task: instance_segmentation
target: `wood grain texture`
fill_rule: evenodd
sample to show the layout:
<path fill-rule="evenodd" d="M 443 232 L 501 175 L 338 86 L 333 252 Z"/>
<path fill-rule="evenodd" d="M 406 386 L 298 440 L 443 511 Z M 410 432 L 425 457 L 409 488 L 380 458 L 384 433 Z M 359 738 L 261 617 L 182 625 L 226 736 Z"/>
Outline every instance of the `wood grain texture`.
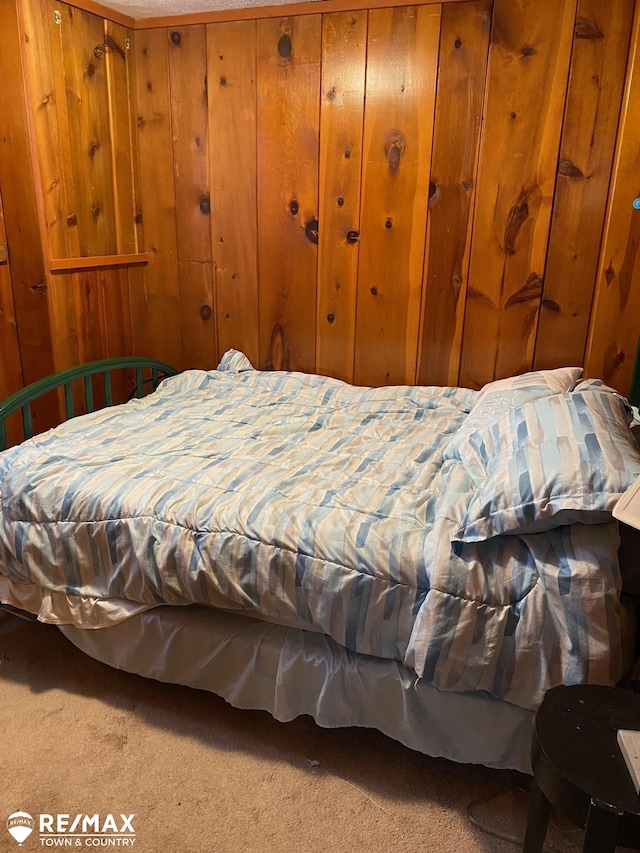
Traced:
<path fill-rule="evenodd" d="M 138 249 L 138 235 L 135 221 L 136 205 L 133 159 L 135 155 L 130 99 L 131 31 L 115 23 L 104 21 L 105 42 L 108 46 L 104 53 L 107 87 L 109 118 L 109 129 L 112 156 L 111 171 L 113 182 L 113 200 L 115 223 L 115 245 L 117 254 L 135 253 Z"/>
<path fill-rule="evenodd" d="M 180 261 L 211 261 L 210 211 L 207 146 L 208 126 L 206 30 L 204 26 L 187 27 L 172 27 L 167 31 L 171 104 L 178 257 Z"/>
<path fill-rule="evenodd" d="M 117 267 L 106 271 L 101 271 L 100 284 L 103 309 L 106 319 L 106 358 L 133 355 L 133 335 L 131 315 L 130 281 L 128 267 Z M 112 388 L 114 402 L 125 402 L 135 386 L 135 371 L 118 371 L 112 378 Z M 104 398 L 104 387 L 99 384 L 95 387 L 98 380 L 94 380 L 94 391 L 100 401 Z"/>
<path fill-rule="evenodd" d="M 178 269 L 180 293 L 180 316 L 184 366 L 213 368 L 217 363 L 217 346 L 213 306 L 209 171 L 209 160 L 207 147 L 208 129 L 207 68 L 206 30 L 203 26 L 172 27 L 167 30 L 171 102 Z"/>
<path fill-rule="evenodd" d="M 434 138 L 429 195 L 428 231 L 423 290 L 423 317 L 418 376 L 419 384 L 457 385 L 467 287 L 481 122 L 491 19 L 491 0 L 444 6 L 442 16 Z"/>
<path fill-rule="evenodd" d="M 74 292 L 74 303 L 76 315 L 76 327 L 78 334 L 78 346 L 79 362 L 84 363 L 105 357 L 107 332 L 106 327 L 106 317 L 104 312 L 100 282 L 100 271 L 93 269 L 88 269 L 72 274 L 72 285 Z"/>
<path fill-rule="evenodd" d="M 156 357 L 181 368 L 182 348 L 180 330 L 180 301 L 177 264 L 176 217 L 173 168 L 167 34 L 165 30 L 150 30 L 135 36 L 136 95 L 141 196 L 144 201 L 142 215 L 144 227 L 145 248 L 152 255 L 149 265 L 129 270 L 134 354 Z"/>
<path fill-rule="evenodd" d="M 630 55 L 614 167 L 614 179 L 608 205 L 602 249 L 599 262 L 596 291 L 585 360 L 585 373 L 604 380 L 625 395 L 629 392 L 637 343 L 640 332 L 640 211 L 633 208 L 634 197 L 640 196 L 640 148 L 637 143 L 640 136 L 640 7 L 636 6 Z"/>
<path fill-rule="evenodd" d="M 422 281 L 440 24 L 440 7 L 417 6 L 373 11 L 369 15 L 365 119 L 364 126 L 360 256 L 358 282 L 354 379 L 359 385 L 414 384 L 416 375 Z"/>
<path fill-rule="evenodd" d="M 142 251 L 145 245 L 142 209 L 142 193 L 140 167 L 137 95 L 136 53 L 134 46 L 135 35 L 132 30 L 128 30 L 127 35 L 130 41 L 130 48 L 127 55 L 127 90 L 129 109 L 129 122 L 131 129 L 131 164 L 134 200 L 134 218 L 135 240 L 138 253 Z"/>
<path fill-rule="evenodd" d="M 0 185 L 2 193 L 5 239 L 10 265 L 13 308 L 19 342 L 19 357 L 9 374 L 14 382 L 20 370 L 25 384 L 33 381 L 53 371 L 52 341 L 49 330 L 49 315 L 42 246 L 39 225 L 38 192 L 34 177 L 34 165 L 29 154 L 32 148 L 26 85 L 22 87 L 22 48 L 26 48 L 26 37 L 13 0 L 0 0 L 0 30 L 2 34 L 2 49 L 0 53 L 0 81 L 16 81 L 11 85 L 0 85 Z M 53 406 L 45 402 L 34 411 L 34 420 L 44 428 L 50 425 L 56 414 L 55 400 Z"/>
<path fill-rule="evenodd" d="M 66 119 L 66 108 L 63 84 L 56 85 L 56 65 L 50 39 L 51 28 L 54 22 L 54 7 L 52 3 L 26 0 L 22 5 L 24 36 L 24 74 L 31 110 L 31 118 L 33 129 L 32 154 L 37 160 L 37 175 L 40 181 L 43 212 L 48 254 L 53 257 L 64 257 L 69 255 L 70 249 L 67 219 L 68 214 L 67 185 L 60 124 L 59 105 L 64 103 L 63 114 Z M 60 27 L 54 33 L 59 38 Z M 58 71 L 62 74 L 61 62 Z"/>
<path fill-rule="evenodd" d="M 183 25 L 192 24 L 230 22 L 251 19 L 281 17 L 283 10 L 282 3 L 258 7 L 244 6 L 230 9 L 216 10 L 181 15 L 178 22 L 175 16 L 157 16 L 138 19 L 135 23 L 136 29 L 143 29 L 174 25 L 180 21 Z M 314 14 L 329 14 L 337 12 L 349 12 L 362 10 L 363 6 L 362 0 L 305 0 L 305 2 L 294 2 L 286 4 L 286 11 L 289 16 L 296 16 Z M 365 7 L 369 9 L 386 8 L 414 5 L 414 0 L 368 0 Z M 445 5 L 466 2 L 466 0 L 425 0 L 425 5 Z M 81 0 L 77 3 L 81 6 Z"/>
<path fill-rule="evenodd" d="M 22 387 L 23 383 L 23 377 L 13 293 L 2 202 L 0 197 L 0 346 L 0 400 Z"/>
<path fill-rule="evenodd" d="M 181 306 L 180 325 L 182 340 L 182 355 L 184 367 L 210 370 L 215 368 L 219 362 L 219 357 L 215 332 L 214 306 L 214 268 L 211 262 L 181 261 L 178 266 L 180 285 L 180 302 Z"/>
<path fill-rule="evenodd" d="M 583 361 L 597 272 L 598 260 L 624 83 L 633 15 L 633 5 L 626 0 L 611 0 L 606 4 L 593 0 L 579 0 L 559 162 L 541 312 L 536 343 L 534 367 L 549 368 L 570 364 L 580 365 Z"/>
<path fill-rule="evenodd" d="M 359 245 L 353 236 L 360 233 L 360 205 L 367 35 L 367 12 L 348 12 L 325 15 L 323 22 L 323 39 L 320 138 L 320 220 L 318 275 L 318 305 L 316 355 L 318 372 L 347 381 L 353 380 L 355 349 L 355 322 Z"/>
<path fill-rule="evenodd" d="M 54 258 L 49 260 L 47 265 L 49 270 L 53 272 L 60 271 L 72 271 L 83 269 L 99 267 L 120 266 L 143 264 L 147 263 L 151 257 L 149 253 L 141 252 L 142 253 L 126 254 L 95 255 L 88 257 L 64 258 Z"/>
<path fill-rule="evenodd" d="M 72 274 L 64 274 L 58 275 L 52 274 L 47 277 L 47 290 L 50 315 L 49 319 L 53 344 L 53 371 L 59 371 L 80 363 L 76 306 Z"/>
<path fill-rule="evenodd" d="M 60 3 L 61 19 L 60 25 L 69 135 L 71 172 L 75 193 L 79 248 L 79 256 L 117 253 L 116 222 L 114 206 L 114 181 L 112 169 L 112 151 L 107 70 L 105 55 L 108 51 L 104 47 L 101 58 L 93 53 L 97 46 L 105 44 L 104 21 L 91 14 Z"/>
<path fill-rule="evenodd" d="M 106 6 L 93 0 L 74 0 L 70 5 L 89 12 L 102 18 L 128 28 L 134 27 L 136 23 L 134 18 L 108 6 Z"/>
<path fill-rule="evenodd" d="M 215 316 L 219 356 L 229 349 L 234 348 L 244 352 L 254 365 L 259 365 L 259 314 L 257 240 L 257 137 L 256 24 L 254 20 L 227 24 L 215 24 L 207 27 L 207 48 L 209 124 L 209 163 L 211 187 L 211 242 L 215 268 Z"/>
<path fill-rule="evenodd" d="M 73 165 L 64 62 L 64 52 L 62 18 L 61 12 L 55 0 L 47 0 L 46 24 L 49 30 L 49 45 L 53 80 L 54 104 L 58 132 L 57 139 L 48 140 L 45 127 L 40 139 L 36 141 L 37 157 L 58 158 L 54 160 L 56 171 L 52 173 L 53 179 L 61 182 L 60 196 L 66 207 L 60 220 L 47 221 L 49 252 L 51 257 L 79 256 L 80 252 L 80 243 L 78 223 L 78 203 Z M 43 191 L 46 195 L 48 185 L 43 175 Z M 44 47 L 46 43 L 44 31 L 39 39 Z M 50 150 L 59 148 L 54 156 Z M 60 233 L 61 229 L 66 229 L 66 236 Z"/>
<path fill-rule="evenodd" d="M 258 87 L 258 249 L 260 292 L 260 367 L 310 371 L 315 370 L 315 340 L 317 258 L 320 64 L 322 36 L 320 15 L 260 20 L 257 27 Z"/>
<path fill-rule="evenodd" d="M 493 379 L 531 369 L 541 297 L 562 120 L 576 9 L 575 0 L 542 0 L 534 5 L 522 0 L 495 0 L 487 77 L 485 112 L 481 143 L 467 301 L 459 383 L 476 388 Z"/>

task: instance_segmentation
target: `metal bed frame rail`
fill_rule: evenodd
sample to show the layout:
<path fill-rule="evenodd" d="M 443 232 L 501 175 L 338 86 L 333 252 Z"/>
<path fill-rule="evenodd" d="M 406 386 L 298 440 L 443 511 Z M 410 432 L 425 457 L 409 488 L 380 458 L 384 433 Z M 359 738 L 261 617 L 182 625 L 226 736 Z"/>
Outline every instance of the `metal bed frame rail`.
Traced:
<path fill-rule="evenodd" d="M 144 394 L 144 370 L 151 371 L 151 383 L 154 391 L 162 379 L 168 376 L 176 375 L 178 371 L 170 365 L 156 359 L 142 358 L 133 356 L 99 360 L 72 367 L 40 379 L 19 390 L 0 403 L 0 451 L 7 449 L 8 445 L 6 426 L 6 421 L 10 415 L 21 409 L 24 439 L 32 438 L 33 434 L 33 419 L 31 405 L 34 401 L 48 393 L 59 388 L 64 388 L 65 420 L 75 416 L 73 389 L 73 382 L 82 379 L 84 387 L 84 401 L 87 412 L 93 412 L 95 408 L 92 378 L 98 375 L 103 375 L 106 406 L 113 405 L 112 371 L 123 369 L 131 369 L 135 371 L 135 386 L 133 394 L 140 399 Z"/>

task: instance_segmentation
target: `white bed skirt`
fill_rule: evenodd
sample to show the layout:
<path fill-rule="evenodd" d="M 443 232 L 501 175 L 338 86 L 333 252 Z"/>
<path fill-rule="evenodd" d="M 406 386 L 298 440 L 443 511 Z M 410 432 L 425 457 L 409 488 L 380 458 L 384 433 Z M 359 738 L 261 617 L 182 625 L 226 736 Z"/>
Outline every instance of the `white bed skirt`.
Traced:
<path fill-rule="evenodd" d="M 284 723 L 306 713 L 322 727 L 373 727 L 416 751 L 456 761 L 531 772 L 530 757 L 533 713 L 485 694 L 443 692 L 418 679 L 411 670 L 394 661 L 351 653 L 324 635 L 274 625 L 246 617 L 197 606 L 183 607 L 165 606 L 135 615 L 109 628 L 90 630 L 59 626 L 66 637 L 86 654 L 113 667 L 165 682 L 181 684 L 215 693 L 237 708 L 266 710 Z"/>

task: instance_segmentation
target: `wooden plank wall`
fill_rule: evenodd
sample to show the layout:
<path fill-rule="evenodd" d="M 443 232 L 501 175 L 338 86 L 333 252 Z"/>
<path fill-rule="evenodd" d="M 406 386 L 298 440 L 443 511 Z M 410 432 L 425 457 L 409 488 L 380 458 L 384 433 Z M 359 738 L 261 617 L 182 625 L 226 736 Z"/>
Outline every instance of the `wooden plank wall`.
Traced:
<path fill-rule="evenodd" d="M 640 128 L 640 69 L 637 60 L 640 43 L 640 15 L 636 13 L 630 64 L 624 98 L 624 107 L 616 154 L 613 183 L 603 238 L 603 247 L 600 258 L 587 357 L 587 369 L 595 375 L 601 376 L 610 384 L 626 391 L 630 386 L 633 370 L 633 341 L 637 339 L 640 323 L 640 270 L 638 252 L 640 241 L 640 220 L 631 200 L 640 198 L 640 154 L 638 143 Z"/>
<path fill-rule="evenodd" d="M 4 237 L 0 241 L 6 245 L 2 252 L 6 264 L 0 266 L 2 293 L 0 312 L 0 385 L 3 396 L 53 371 L 52 340 L 49 325 L 48 297 L 38 215 L 38 193 L 30 159 L 24 154 L 30 150 L 29 119 L 29 106 L 24 89 L 21 85 L 22 67 L 17 9 L 13 0 L 0 0 L 0 31 L 2 38 L 0 53 L 0 139 L 0 188 Z M 46 401 L 33 408 L 34 423 L 42 430 L 57 420 L 57 407 Z"/>
<path fill-rule="evenodd" d="M 47 254 L 54 259 L 149 251 L 149 264 L 48 274 L 49 358 L 57 367 L 102 355 L 133 352 L 160 357 L 181 367 L 213 367 L 225 349 L 240 348 L 259 367 L 315 371 L 364 384 L 415 383 L 480 385 L 495 378 L 535 368 L 582 363 L 624 391 L 639 328 L 627 309 L 640 298 L 634 266 L 638 237 L 628 195 L 634 196 L 636 88 L 633 0 L 538 0 L 469 0 L 346 12 L 331 12 L 130 30 L 52 0 L 19 0 L 34 167 L 40 186 L 39 224 Z"/>
<path fill-rule="evenodd" d="M 1 197 L 0 199 L 0 363 L 3 369 L 0 374 L 0 399 L 14 392 L 23 386 L 23 378 L 12 284 L 8 255 L 6 232 Z"/>

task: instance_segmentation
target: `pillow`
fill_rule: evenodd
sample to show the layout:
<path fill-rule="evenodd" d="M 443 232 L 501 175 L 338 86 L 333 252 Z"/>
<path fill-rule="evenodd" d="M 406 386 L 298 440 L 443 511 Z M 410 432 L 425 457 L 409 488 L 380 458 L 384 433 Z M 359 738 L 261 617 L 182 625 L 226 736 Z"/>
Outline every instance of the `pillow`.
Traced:
<path fill-rule="evenodd" d="M 236 373 L 254 370 L 253 366 L 245 354 L 234 349 L 230 349 L 224 353 L 216 370 Z"/>
<path fill-rule="evenodd" d="M 572 391 L 582 374 L 582 367 L 568 367 L 555 369 L 536 371 L 494 381 L 487 384 L 479 391 L 469 414 L 445 450 L 445 458 L 457 457 L 461 447 L 478 428 L 492 423 L 502 414 L 517 406 L 521 406 L 528 402 L 560 392 Z"/>
<path fill-rule="evenodd" d="M 594 383 L 582 390 L 541 398 L 512 409 L 494 422 L 475 431 L 460 449 L 460 459 L 477 484 L 454 537 L 456 541 L 475 542 L 510 533 L 531 533 L 570 523 L 597 523 L 610 520 L 614 504 L 640 474 L 640 454 L 629 429 L 630 415 L 626 401 L 610 389 Z"/>

